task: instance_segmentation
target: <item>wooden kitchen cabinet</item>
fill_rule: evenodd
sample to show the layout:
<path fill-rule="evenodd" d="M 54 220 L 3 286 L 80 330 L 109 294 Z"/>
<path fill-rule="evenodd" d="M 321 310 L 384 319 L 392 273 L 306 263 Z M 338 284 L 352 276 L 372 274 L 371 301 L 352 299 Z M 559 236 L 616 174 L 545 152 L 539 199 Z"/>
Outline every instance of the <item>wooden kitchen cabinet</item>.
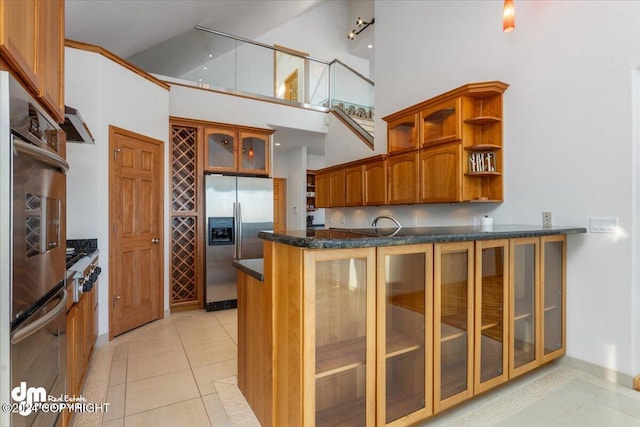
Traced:
<path fill-rule="evenodd" d="M 462 200 L 461 171 L 461 155 L 462 151 L 460 142 L 455 142 L 426 149 L 420 150 L 420 202 L 425 203 L 448 202 L 458 202 Z"/>
<path fill-rule="evenodd" d="M 239 132 L 240 148 L 238 172 L 242 173 L 260 175 L 269 175 L 270 143 L 270 138 L 268 134 L 252 132 Z"/>
<path fill-rule="evenodd" d="M 339 168 L 329 172 L 329 205 L 332 207 L 336 207 L 345 206 L 346 194 L 345 169 Z"/>
<path fill-rule="evenodd" d="M 39 43 L 38 34 L 40 30 L 40 24 L 38 20 L 38 0 L 9 1 L 5 0 L 0 2 L 0 10 L 2 26 L 0 33 L 0 51 L 3 57 L 20 77 L 25 80 L 32 90 L 39 90 L 41 83 L 40 74 L 37 67 Z"/>
<path fill-rule="evenodd" d="M 42 84 L 39 94 L 41 101 L 49 110 L 58 122 L 64 122 L 64 41 L 65 37 L 64 24 L 64 0 L 39 0 L 39 5 L 42 33 L 39 52 Z"/>
<path fill-rule="evenodd" d="M 364 166 L 364 204 L 368 206 L 377 205 L 383 205 L 387 204 L 387 158 L 368 162 Z"/>
<path fill-rule="evenodd" d="M 346 249 L 313 249 L 272 242 L 265 243 L 265 281 L 260 291 L 271 297 L 272 338 L 261 344 L 274 349 L 265 356 L 274 368 L 272 377 L 261 376 L 252 364 L 241 369 L 256 377 L 256 409 L 262 413 L 265 402 L 272 405 L 272 424 L 310 426 L 335 425 L 398 426 L 413 425 L 565 354 L 565 312 L 566 235 L 551 236 Z M 335 230 L 328 230 L 325 238 L 348 239 L 350 233 L 336 234 Z M 254 313 L 264 312 L 262 300 L 248 296 L 247 303 L 259 304 Z"/>
<path fill-rule="evenodd" d="M 387 122 L 388 140 L 405 141 L 389 143 L 388 152 L 407 150 L 415 136 L 418 142 L 416 146 L 422 149 L 421 160 L 421 203 L 448 202 L 503 202 L 502 105 L 503 94 L 509 85 L 498 81 L 467 84 L 382 118 Z M 416 117 L 416 132 L 410 132 L 410 117 Z M 389 175 L 389 187 L 398 186 Z M 401 125 L 404 132 L 396 130 Z"/>
<path fill-rule="evenodd" d="M 303 321 L 306 344 L 303 348 L 304 395 L 303 425 L 310 426 L 359 425 L 373 425 L 375 420 L 375 274 L 375 248 L 345 249 L 326 251 L 304 251 L 304 284 Z"/>
<path fill-rule="evenodd" d="M 352 166 L 345 168 L 344 172 L 345 182 L 345 201 L 344 206 L 364 206 L 364 165 L 360 164 L 358 165 Z"/>
<path fill-rule="evenodd" d="M 338 207 L 345 206 L 346 195 L 345 168 L 331 168 L 316 172 L 316 204 L 318 208 Z"/>
<path fill-rule="evenodd" d="M 434 412 L 438 412 L 459 403 L 473 395 L 474 329 L 474 251 L 473 242 L 437 243 L 434 250 L 434 363 Z"/>
<path fill-rule="evenodd" d="M 410 424 L 425 418 L 433 413 L 433 275 L 433 246 L 429 244 L 419 245 L 382 247 L 377 249 L 377 325 L 378 329 L 377 344 L 377 424 L 393 426 Z"/>
<path fill-rule="evenodd" d="M 513 378 L 537 367 L 541 364 L 540 344 L 541 340 L 540 305 L 540 275 L 539 238 L 522 238 L 511 240 L 509 249 L 510 257 L 509 274 L 510 278 L 509 325 L 511 331 L 509 343 L 510 347 L 509 378 Z"/>
<path fill-rule="evenodd" d="M 497 240 L 477 241 L 475 245 L 475 323 L 474 394 L 480 393 L 503 383 L 508 380 L 508 356 L 509 344 L 508 312 L 505 308 L 508 303 L 508 271 L 509 259 L 508 255 L 509 243 L 506 239 Z"/>
<path fill-rule="evenodd" d="M 216 172 L 236 172 L 238 169 L 238 153 L 239 149 L 237 136 L 237 132 L 224 128 L 208 128 L 204 130 L 204 134 L 206 153 L 206 165 L 205 170 Z"/>
<path fill-rule="evenodd" d="M 388 191 L 387 202 L 390 204 L 409 204 L 418 202 L 419 184 L 418 178 L 419 176 L 419 151 L 413 151 L 407 153 L 389 156 L 387 159 L 388 171 Z"/>
<path fill-rule="evenodd" d="M 418 114 L 412 113 L 389 122 L 387 125 L 388 153 L 400 152 L 419 148 L 419 139 Z"/>
<path fill-rule="evenodd" d="M 489 92 L 462 97 L 462 137 L 466 158 L 463 165 L 463 185 L 464 191 L 463 200 L 470 201 L 503 201 L 503 188 L 502 173 L 503 169 L 502 148 L 502 94 Z"/>
<path fill-rule="evenodd" d="M 452 99 L 448 99 L 438 102 L 433 105 L 425 105 L 424 109 L 420 111 L 419 120 L 421 127 L 421 146 L 423 147 L 461 140 L 461 124 L 460 120 L 461 112 L 461 98 L 457 97 Z"/>
<path fill-rule="evenodd" d="M 540 316 L 543 324 L 542 329 L 542 346 L 543 350 L 542 363 L 546 363 L 565 354 L 566 342 L 566 236 L 546 236 L 540 237 L 540 261 L 542 272 L 540 276 L 541 282 L 541 293 L 540 298 L 542 312 Z"/>
<path fill-rule="evenodd" d="M 318 171 L 315 178 L 316 188 L 316 207 L 323 208 L 330 207 L 330 192 L 329 177 L 329 173 L 325 171 Z"/>
<path fill-rule="evenodd" d="M 2 26 L 0 33 L 0 54 L 11 68 L 25 83 L 31 93 L 41 101 L 58 122 L 64 121 L 64 92 L 63 88 L 64 74 L 64 0 L 31 0 L 9 1 L 0 1 L 0 22 Z"/>
<path fill-rule="evenodd" d="M 273 131 L 243 130 L 236 128 L 220 126 L 222 127 L 209 127 L 204 129 L 205 162 L 205 171 L 219 173 L 235 173 L 253 175 L 270 175 L 270 136 Z"/>

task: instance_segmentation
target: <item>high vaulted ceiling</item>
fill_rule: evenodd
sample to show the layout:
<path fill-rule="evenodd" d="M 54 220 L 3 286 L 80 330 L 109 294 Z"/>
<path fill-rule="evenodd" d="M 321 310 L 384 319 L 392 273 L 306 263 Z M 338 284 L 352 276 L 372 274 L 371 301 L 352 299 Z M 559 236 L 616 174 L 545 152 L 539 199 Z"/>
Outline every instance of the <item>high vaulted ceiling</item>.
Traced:
<path fill-rule="evenodd" d="M 66 0 L 66 38 L 100 46 L 124 58 L 128 58 L 147 49 L 183 33 L 198 25 L 250 39 L 255 38 L 325 2 L 325 0 L 129 0 Z"/>

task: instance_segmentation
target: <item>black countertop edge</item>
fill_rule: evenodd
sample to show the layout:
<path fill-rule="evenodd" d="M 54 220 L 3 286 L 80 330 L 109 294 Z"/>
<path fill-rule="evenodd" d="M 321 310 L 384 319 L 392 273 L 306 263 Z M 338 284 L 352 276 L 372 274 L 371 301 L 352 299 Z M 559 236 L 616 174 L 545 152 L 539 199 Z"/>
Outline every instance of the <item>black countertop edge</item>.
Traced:
<path fill-rule="evenodd" d="M 525 225 L 494 225 L 490 230 L 484 229 L 480 226 L 456 226 L 403 228 L 394 236 L 376 236 L 372 229 L 341 229 L 337 228 L 318 230 L 288 230 L 284 232 L 272 232 L 262 231 L 257 234 L 261 239 L 293 246 L 314 249 L 330 249 L 371 247 L 433 243 L 455 242 L 477 240 L 484 240 L 578 234 L 586 233 L 587 229 L 583 227 L 548 227 Z M 391 229 L 383 229 L 382 233 L 389 233 Z"/>
<path fill-rule="evenodd" d="M 232 265 L 237 269 L 260 281 L 264 281 L 264 277 L 263 258 L 257 259 L 251 259 L 235 260 Z"/>
<path fill-rule="evenodd" d="M 92 253 L 98 251 L 98 239 L 97 238 L 93 239 L 70 239 L 66 240 L 66 248 L 74 248 L 78 252 L 83 252 Z"/>

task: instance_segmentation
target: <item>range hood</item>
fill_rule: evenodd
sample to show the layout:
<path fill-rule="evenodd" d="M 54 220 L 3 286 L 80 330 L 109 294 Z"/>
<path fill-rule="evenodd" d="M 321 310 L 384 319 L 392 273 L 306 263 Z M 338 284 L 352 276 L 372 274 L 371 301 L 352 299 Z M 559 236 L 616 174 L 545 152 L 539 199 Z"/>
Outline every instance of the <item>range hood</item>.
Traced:
<path fill-rule="evenodd" d="M 94 144 L 95 141 L 88 127 L 77 109 L 65 105 L 65 123 L 60 125 L 62 129 L 66 134 L 66 141 L 70 143 L 83 143 Z"/>

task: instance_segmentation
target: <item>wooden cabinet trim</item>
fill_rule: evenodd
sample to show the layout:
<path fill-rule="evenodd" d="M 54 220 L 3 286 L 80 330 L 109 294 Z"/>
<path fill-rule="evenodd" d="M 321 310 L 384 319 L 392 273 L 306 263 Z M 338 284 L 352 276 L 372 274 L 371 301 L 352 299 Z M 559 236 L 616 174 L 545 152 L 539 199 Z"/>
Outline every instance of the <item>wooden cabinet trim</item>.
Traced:
<path fill-rule="evenodd" d="M 504 93 L 509 86 L 508 84 L 498 81 L 489 81 L 487 82 L 470 83 L 444 93 L 386 116 L 381 119 L 388 123 L 407 115 L 418 112 L 426 106 L 435 103 L 460 96 L 467 96 L 480 98 Z"/>

